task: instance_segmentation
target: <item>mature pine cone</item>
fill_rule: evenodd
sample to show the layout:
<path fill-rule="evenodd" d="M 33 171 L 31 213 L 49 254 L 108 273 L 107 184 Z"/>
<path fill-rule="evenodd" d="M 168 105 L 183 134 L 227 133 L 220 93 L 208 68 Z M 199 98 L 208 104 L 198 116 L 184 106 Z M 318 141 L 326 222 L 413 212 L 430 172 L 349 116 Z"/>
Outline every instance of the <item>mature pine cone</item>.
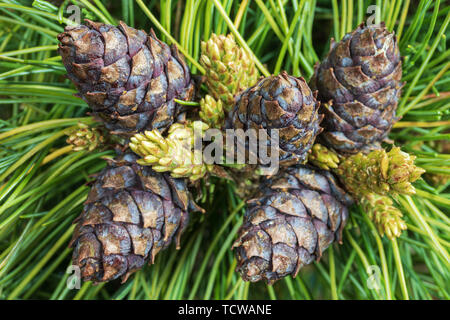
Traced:
<path fill-rule="evenodd" d="M 279 129 L 279 141 L 280 163 L 286 165 L 304 161 L 317 135 L 321 132 L 320 123 L 324 116 L 318 114 L 320 103 L 315 100 L 316 93 L 312 92 L 303 78 L 296 78 L 283 71 L 280 75 L 263 78 L 254 86 L 248 89 L 238 96 L 235 106 L 227 120 L 227 128 L 248 130 L 249 129 L 264 129 L 270 138 L 273 134 L 273 129 Z"/>
<path fill-rule="evenodd" d="M 147 167 L 141 166 L 135 163 L 136 157 L 131 154 L 127 154 L 112 163 L 101 172 L 90 192 L 82 213 L 76 220 L 77 225 L 71 243 L 74 248 L 73 259 L 73 264 L 80 267 L 83 280 L 92 280 L 96 282 L 110 281 L 122 276 L 124 282 L 131 273 L 141 268 L 146 261 L 153 263 L 155 255 L 170 244 L 175 236 L 178 249 L 181 234 L 188 221 L 188 210 L 193 208 L 184 179 L 175 179 L 166 174 L 158 173 Z"/>
<path fill-rule="evenodd" d="M 347 153 L 353 153 L 378 148 L 381 141 L 386 138 L 393 125 L 398 119 L 395 115 L 398 102 L 403 84 L 400 82 L 402 74 L 402 64 L 395 34 L 390 32 L 383 26 L 366 26 L 362 24 L 354 31 L 348 34 L 338 43 L 331 42 L 331 49 L 324 61 L 316 67 L 315 74 L 311 81 L 311 87 L 319 91 L 318 99 L 324 104 L 330 103 L 324 107 L 325 118 L 323 125 L 325 130 L 321 136 L 326 144 L 340 152 Z"/>
<path fill-rule="evenodd" d="M 60 41 L 59 50 L 68 73 L 68 77 L 73 81 L 81 96 L 89 105 L 104 121 L 107 128 L 115 133 L 129 135 L 145 129 L 164 129 L 174 122 L 175 118 L 180 114 L 181 107 L 175 103 L 174 98 L 189 100 L 193 94 L 194 88 L 190 75 L 189 69 L 175 46 L 170 47 L 158 39 L 152 30 L 148 36 L 144 31 L 134 29 L 121 22 L 118 27 L 86 20 L 86 25 L 69 26 L 57 37 Z"/>
<path fill-rule="evenodd" d="M 321 170 L 310 166 L 298 165 L 288 168 L 275 177 L 266 179 L 262 184 L 262 190 L 257 199 L 249 201 L 249 206 L 244 219 L 244 223 L 239 232 L 239 236 L 234 245 L 238 262 L 237 269 L 244 280 L 254 282 L 264 279 L 271 283 L 290 274 L 295 277 L 301 267 L 319 259 L 326 248 L 334 241 L 341 242 L 343 229 L 348 217 L 348 206 L 352 205 L 352 200 L 338 184 L 330 172 Z"/>

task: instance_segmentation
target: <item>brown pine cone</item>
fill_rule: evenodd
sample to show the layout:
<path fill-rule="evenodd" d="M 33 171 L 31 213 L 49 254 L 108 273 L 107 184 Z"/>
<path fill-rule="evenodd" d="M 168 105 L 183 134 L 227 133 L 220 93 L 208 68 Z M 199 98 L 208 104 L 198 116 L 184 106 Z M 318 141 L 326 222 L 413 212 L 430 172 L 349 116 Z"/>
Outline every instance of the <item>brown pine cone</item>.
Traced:
<path fill-rule="evenodd" d="M 170 47 L 158 39 L 153 31 L 148 35 L 143 31 L 134 29 L 121 22 L 118 27 L 86 20 L 86 25 L 66 27 L 64 32 L 57 36 L 60 42 L 59 51 L 70 78 L 77 88 L 81 97 L 86 101 L 96 114 L 104 121 L 107 128 L 113 133 L 122 134 L 128 136 L 143 130 L 159 129 L 163 130 L 172 124 L 180 114 L 182 110 L 181 106 L 174 102 L 174 98 L 185 100 L 190 100 L 194 93 L 194 88 L 189 69 L 175 46 Z"/>
<path fill-rule="evenodd" d="M 321 136 L 326 145 L 342 153 L 355 153 L 379 148 L 380 142 L 384 140 L 397 120 L 396 111 L 403 85 L 400 81 L 402 76 L 402 63 L 396 37 L 385 28 L 384 24 L 369 26 L 362 24 L 354 31 L 345 35 L 341 42 L 336 43 L 332 41 L 330 51 L 325 59 L 316 67 L 315 73 L 310 82 L 311 87 L 319 91 L 318 98 L 322 103 L 325 116 L 323 123 L 324 131 Z"/>
<path fill-rule="evenodd" d="M 245 131 L 249 129 L 264 129 L 269 138 L 273 136 L 273 129 L 279 129 L 279 160 L 282 165 L 288 165 L 298 162 L 303 162 L 317 135 L 321 132 L 320 123 L 323 117 L 317 113 L 320 105 L 316 100 L 315 95 L 309 87 L 303 78 L 296 78 L 283 71 L 280 75 L 263 78 L 254 86 L 248 89 L 238 96 L 235 106 L 227 119 L 227 129 L 241 129 Z M 267 139 L 269 145 L 271 140 Z"/>
<path fill-rule="evenodd" d="M 157 173 L 148 167 L 141 166 L 135 163 L 136 156 L 127 154 L 114 161 L 100 173 L 90 192 L 83 211 L 76 221 L 77 225 L 70 245 L 74 247 L 73 258 L 73 264 L 80 267 L 82 279 L 86 281 L 102 282 L 112 280 L 122 276 L 124 283 L 129 275 L 141 268 L 145 262 L 153 263 L 156 253 L 165 248 L 176 238 L 176 244 L 178 249 L 181 235 L 188 221 L 188 213 L 190 209 L 198 209 L 190 200 L 185 179 L 175 179 L 166 174 Z"/>
<path fill-rule="evenodd" d="M 353 202 L 350 196 L 338 185 L 337 181 L 330 172 L 321 170 L 310 166 L 298 165 L 288 168 L 275 177 L 269 178 L 262 182 L 262 191 L 256 199 L 251 200 L 244 218 L 244 223 L 239 231 L 238 239 L 232 247 L 236 248 L 237 270 L 245 281 L 255 282 L 264 279 L 271 283 L 288 275 L 296 276 L 301 267 L 320 259 L 323 251 L 334 241 L 342 242 L 342 231 L 348 218 L 348 208 Z"/>

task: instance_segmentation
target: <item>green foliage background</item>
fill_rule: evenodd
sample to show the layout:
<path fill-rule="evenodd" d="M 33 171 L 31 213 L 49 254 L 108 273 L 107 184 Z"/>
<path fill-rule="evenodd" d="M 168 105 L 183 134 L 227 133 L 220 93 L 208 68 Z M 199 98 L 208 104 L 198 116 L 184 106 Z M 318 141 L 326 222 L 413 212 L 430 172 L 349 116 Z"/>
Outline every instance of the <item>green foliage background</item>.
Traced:
<path fill-rule="evenodd" d="M 409 228 L 397 241 L 391 241 L 378 235 L 374 226 L 358 206 L 352 208 L 350 221 L 344 233 L 344 243 L 328 249 L 320 262 L 304 268 L 295 279 L 288 278 L 273 285 L 243 283 L 234 269 L 236 262 L 230 249 L 245 210 L 244 202 L 235 195 L 231 184 L 214 180 L 204 187 L 204 197 L 201 202 L 207 214 L 194 214 L 179 251 L 172 247 L 158 255 L 155 265 L 145 267 L 122 285 L 118 281 L 94 286 L 89 282 L 83 283 L 80 290 L 69 290 L 66 285 L 72 250 L 67 247 L 73 230 L 72 220 L 80 213 L 89 189 L 86 184 L 105 164 L 102 157 L 113 157 L 113 152 L 71 152 L 65 143 L 65 131 L 80 122 L 91 123 L 86 103 L 73 96 L 75 87 L 64 77 L 65 71 L 57 52 L 57 35 L 68 21 L 67 6 L 74 4 L 83 7 L 82 17 L 114 24 L 121 20 L 132 26 L 147 30 L 153 27 L 164 42 L 176 43 L 186 56 L 193 73 L 201 74 L 202 70 L 198 63 L 201 40 L 207 40 L 211 33 L 223 34 L 232 32 L 239 43 L 250 49 L 262 74 L 276 73 L 285 70 L 296 76 L 311 77 L 315 63 L 327 53 L 330 37 L 338 39 L 372 14 L 367 12 L 368 5 L 377 5 L 376 19 L 385 21 L 388 28 L 396 31 L 404 61 L 404 78 L 407 82 L 398 111 L 403 117 L 390 136 L 404 150 L 417 156 L 417 164 L 427 170 L 427 174 L 450 175 L 450 155 L 439 150 L 437 141 L 449 140 L 450 68 L 448 44 L 450 9 L 446 1 L 414 0 L 367 1 L 361 0 L 256 0 L 252 1 L 214 0 L 109 1 L 89 0 L 58 1 L 0 0 L 0 299 L 316 299 L 449 299 L 450 275 L 449 263 L 450 231 L 448 183 L 436 188 L 422 179 L 416 183 L 417 195 L 398 197 L 396 204 L 404 214 Z M 380 289 L 370 289 L 370 283 L 379 274 Z"/>

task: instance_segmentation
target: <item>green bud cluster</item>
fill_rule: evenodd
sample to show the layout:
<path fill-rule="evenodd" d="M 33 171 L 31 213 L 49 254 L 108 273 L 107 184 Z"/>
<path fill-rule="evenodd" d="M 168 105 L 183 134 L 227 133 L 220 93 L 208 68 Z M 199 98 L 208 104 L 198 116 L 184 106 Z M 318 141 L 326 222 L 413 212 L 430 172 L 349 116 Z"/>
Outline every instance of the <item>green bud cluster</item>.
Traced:
<path fill-rule="evenodd" d="M 201 159 L 197 159 L 194 151 L 195 139 L 194 131 L 200 133 L 202 137 L 204 133 L 210 126 L 200 121 L 193 121 L 195 122 L 184 124 L 176 123 L 169 128 L 167 137 L 163 137 L 157 129 L 136 134 L 130 140 L 129 147 L 137 154 L 142 157 L 136 162 L 145 166 L 152 166 L 152 169 L 158 172 L 170 172 L 174 178 L 188 178 L 193 182 L 203 177 L 212 167 L 203 163 Z"/>
<path fill-rule="evenodd" d="M 236 43 L 232 34 L 226 35 L 228 36 L 212 34 L 211 38 L 206 42 L 201 42 L 201 55 L 200 62 L 206 71 L 206 84 L 211 95 L 217 100 L 223 100 L 225 112 L 228 112 L 234 104 L 234 96 L 249 87 L 255 84 L 259 76 L 256 66 L 250 55 Z"/>
<path fill-rule="evenodd" d="M 336 173 L 345 187 L 362 206 L 371 219 L 376 225 L 381 235 L 386 234 L 388 238 L 399 237 L 402 231 L 406 229 L 406 225 L 402 218 L 402 214 L 398 208 L 394 207 L 391 197 L 397 194 L 415 194 L 415 189 L 412 183 L 418 179 L 425 171 L 414 164 L 415 157 L 401 151 L 399 147 L 393 147 L 388 153 L 384 149 L 374 150 L 367 154 L 362 153 L 340 158 L 334 151 L 316 143 L 312 149 L 308 159 L 310 163 L 324 170 L 330 170 Z"/>
<path fill-rule="evenodd" d="M 415 193 L 415 189 L 411 183 L 415 181 L 426 171 L 414 165 L 415 157 L 403 152 L 397 147 L 393 147 L 388 153 L 383 149 L 373 151 L 366 155 L 361 153 L 347 157 L 339 166 L 336 171 L 342 181 L 344 181 L 346 187 L 349 192 L 355 195 L 363 195 L 374 192 L 380 195 L 384 195 L 388 193 L 396 193 L 410 195 Z"/>
<path fill-rule="evenodd" d="M 385 234 L 390 239 L 396 238 L 400 236 L 403 230 L 407 229 L 406 223 L 402 218 L 403 215 L 399 209 L 393 206 L 393 202 L 391 198 L 387 196 L 378 195 L 374 193 L 369 193 L 362 197 L 360 201 L 361 205 L 370 218 L 375 224 L 381 236 Z"/>
<path fill-rule="evenodd" d="M 320 144 L 314 144 L 308 157 L 308 162 L 320 168 L 325 170 L 329 170 L 338 168 L 340 160 L 337 154 L 333 151 Z"/>
<path fill-rule="evenodd" d="M 102 144 L 104 144 L 105 140 L 101 132 L 98 128 L 91 127 L 83 123 L 79 123 L 77 128 L 68 133 L 68 138 L 66 139 L 66 143 L 73 146 L 72 151 L 80 151 L 85 150 L 90 152 L 101 147 Z"/>
<path fill-rule="evenodd" d="M 200 110 L 199 114 L 200 118 L 212 128 L 219 128 L 219 129 L 223 126 L 224 122 L 225 115 L 224 113 L 222 100 L 215 100 L 211 95 L 206 95 L 205 98 L 201 99 L 200 104 Z"/>

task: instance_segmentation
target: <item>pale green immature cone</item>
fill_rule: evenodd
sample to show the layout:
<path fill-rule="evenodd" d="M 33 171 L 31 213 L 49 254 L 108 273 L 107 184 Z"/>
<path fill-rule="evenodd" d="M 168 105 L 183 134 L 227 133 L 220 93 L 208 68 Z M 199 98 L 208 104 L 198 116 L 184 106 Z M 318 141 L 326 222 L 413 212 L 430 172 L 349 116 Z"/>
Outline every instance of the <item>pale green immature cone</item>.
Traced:
<path fill-rule="evenodd" d="M 411 183 L 415 181 L 421 177 L 425 170 L 414 165 L 415 156 L 412 156 L 407 153 L 401 151 L 399 147 L 394 147 L 388 152 L 389 164 L 387 171 L 383 172 L 387 181 L 390 185 L 392 189 L 399 193 L 410 194 L 414 194 L 415 190 Z"/>
<path fill-rule="evenodd" d="M 391 198 L 387 196 L 378 195 L 374 193 L 370 193 L 362 197 L 360 202 L 367 215 L 375 224 L 381 236 L 385 234 L 390 239 L 396 238 L 400 236 L 403 230 L 407 229 L 406 223 L 402 218 L 403 215 L 399 209 L 393 206 L 393 202 Z"/>
<path fill-rule="evenodd" d="M 170 172 L 173 178 L 189 178 L 192 182 L 201 178 L 209 171 L 211 166 L 204 163 L 195 157 L 194 146 L 195 142 L 194 127 L 198 129 L 199 134 L 203 135 L 204 131 L 208 129 L 208 125 L 200 121 L 196 121 L 188 124 L 175 123 L 169 128 L 167 138 L 163 137 L 157 129 L 134 135 L 130 140 L 129 147 L 137 154 L 142 157 L 136 162 L 145 166 L 152 166 L 152 169 L 158 172 Z"/>
<path fill-rule="evenodd" d="M 66 143 L 73 146 L 73 151 L 80 151 L 85 150 L 90 152 L 100 147 L 104 144 L 105 140 L 101 132 L 98 128 L 90 127 L 83 123 L 79 123 L 77 128 L 72 131 L 68 133 L 68 138 L 66 139 Z"/>
<path fill-rule="evenodd" d="M 207 123 L 210 127 L 219 129 L 223 126 L 224 122 L 225 115 L 224 113 L 222 100 L 215 100 L 211 95 L 206 95 L 205 98 L 201 99 L 200 104 L 200 110 L 199 115 L 203 122 Z"/>
<path fill-rule="evenodd" d="M 320 168 L 326 170 L 337 169 L 340 162 L 339 156 L 335 152 L 320 144 L 314 144 L 308 157 L 308 162 Z"/>
<path fill-rule="evenodd" d="M 417 167 L 414 163 L 415 157 L 403 152 L 398 147 L 394 147 L 388 152 L 382 149 L 373 151 L 366 155 L 360 153 L 348 157 L 341 163 L 336 171 L 340 178 L 345 184 L 347 190 L 353 194 L 358 196 L 362 196 L 374 192 L 380 195 L 384 195 L 390 192 L 410 195 L 415 193 L 415 189 L 412 185 L 413 182 L 420 178 L 421 174 L 425 172 L 422 168 Z"/>
<path fill-rule="evenodd" d="M 212 34 L 211 38 L 206 42 L 201 42 L 201 55 L 200 62 L 206 71 L 206 84 L 211 95 L 217 100 L 223 100 L 225 112 L 228 112 L 234 104 L 234 96 L 249 87 L 255 84 L 259 76 L 259 74 L 254 62 L 248 53 L 236 43 L 232 34 L 224 35 L 220 35 Z"/>

